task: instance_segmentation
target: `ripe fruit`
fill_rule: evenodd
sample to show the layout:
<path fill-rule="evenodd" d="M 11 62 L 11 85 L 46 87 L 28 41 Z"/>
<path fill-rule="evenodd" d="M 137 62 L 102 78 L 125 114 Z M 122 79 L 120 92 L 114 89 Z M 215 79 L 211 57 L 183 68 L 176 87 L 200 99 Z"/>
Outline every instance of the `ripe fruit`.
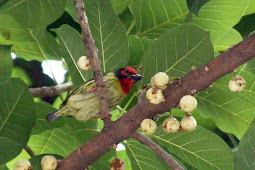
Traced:
<path fill-rule="evenodd" d="M 154 104 L 158 104 L 165 101 L 162 91 L 159 89 L 153 88 L 151 88 L 147 90 L 146 97 L 149 101 L 150 103 Z"/>
<path fill-rule="evenodd" d="M 190 95 L 186 95 L 182 97 L 179 104 L 182 110 L 189 113 L 190 112 L 192 112 L 195 108 L 196 110 L 197 105 L 197 101 L 196 98 Z"/>
<path fill-rule="evenodd" d="M 169 84 L 169 79 L 168 75 L 162 72 L 160 72 L 156 74 L 151 78 L 151 86 L 154 87 L 158 88 L 159 89 L 164 90 L 167 86 L 168 82 Z"/>
<path fill-rule="evenodd" d="M 146 135 L 150 135 L 154 134 L 157 128 L 157 124 L 155 123 L 156 122 L 150 119 L 144 119 L 141 123 L 140 125 L 141 129 L 144 133 Z"/>
<path fill-rule="evenodd" d="M 234 78 L 230 79 L 229 84 L 228 82 L 228 86 L 230 90 L 230 91 L 235 92 L 239 92 L 243 90 L 246 84 L 246 82 L 244 78 L 240 76 L 235 76 Z"/>
<path fill-rule="evenodd" d="M 55 170 L 57 166 L 57 161 L 55 157 L 51 155 L 47 155 L 43 157 L 41 161 L 42 169 L 45 170 Z"/>
<path fill-rule="evenodd" d="M 196 130 L 194 129 L 197 127 L 197 123 L 194 117 L 190 115 L 183 117 L 180 123 L 181 126 L 183 130 L 190 131 Z"/>
<path fill-rule="evenodd" d="M 174 133 L 178 131 L 180 126 L 179 122 L 176 118 L 172 117 L 170 117 L 166 119 L 163 121 L 162 127 L 165 132 L 170 133 Z"/>
<path fill-rule="evenodd" d="M 13 168 L 15 170 L 32 170 L 32 167 L 29 161 L 28 160 L 20 159 L 22 160 L 18 160 L 15 164 Z"/>
<path fill-rule="evenodd" d="M 124 161 L 120 159 L 115 158 L 111 163 L 110 168 L 111 166 L 111 170 L 124 170 L 126 166 Z"/>
<path fill-rule="evenodd" d="M 77 63 L 78 67 L 82 70 L 87 70 L 91 69 L 91 68 L 88 57 L 84 56 L 81 56 L 78 61 Z"/>

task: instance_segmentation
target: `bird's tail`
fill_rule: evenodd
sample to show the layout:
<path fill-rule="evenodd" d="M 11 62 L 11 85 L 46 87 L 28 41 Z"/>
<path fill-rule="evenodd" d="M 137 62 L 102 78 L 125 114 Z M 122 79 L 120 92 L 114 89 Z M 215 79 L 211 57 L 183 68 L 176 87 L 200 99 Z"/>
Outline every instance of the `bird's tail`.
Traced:
<path fill-rule="evenodd" d="M 49 121 L 53 121 L 58 118 L 62 116 L 64 116 L 60 113 L 66 108 L 64 107 L 60 109 L 57 111 L 53 111 L 55 112 L 50 113 L 46 116 L 46 120 Z"/>

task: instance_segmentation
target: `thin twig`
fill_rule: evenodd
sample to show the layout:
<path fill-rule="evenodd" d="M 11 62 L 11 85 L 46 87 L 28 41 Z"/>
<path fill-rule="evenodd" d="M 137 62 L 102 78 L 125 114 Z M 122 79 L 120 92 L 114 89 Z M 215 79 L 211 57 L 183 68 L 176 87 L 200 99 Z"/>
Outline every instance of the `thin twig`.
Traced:
<path fill-rule="evenodd" d="M 174 169 L 175 170 L 184 170 L 184 168 L 169 154 L 154 142 L 150 139 L 141 134 L 142 133 L 136 132 L 132 137 L 148 147 L 153 151 L 161 158 L 162 158 L 169 167 Z"/>
<path fill-rule="evenodd" d="M 29 157 L 33 157 L 36 156 L 34 152 L 32 150 L 27 144 L 24 148 L 26 152 L 31 156 Z"/>
<path fill-rule="evenodd" d="M 99 134 L 84 144 L 75 151 L 61 161 L 57 169 L 84 169 L 97 160 L 111 149 L 113 144 L 119 143 L 131 137 L 137 130 L 140 126 L 140 124 L 144 119 L 149 118 L 157 114 L 161 114 L 166 112 L 177 106 L 181 97 L 190 93 L 190 90 L 195 89 L 199 92 L 207 88 L 215 81 L 225 75 L 231 73 L 234 69 L 248 61 L 255 56 L 255 34 L 250 36 L 246 39 L 233 47 L 199 68 L 189 73 L 181 79 L 181 83 L 177 84 L 173 83 L 168 85 L 166 89 L 163 92 L 165 98 L 165 102 L 155 105 L 156 104 L 151 104 L 146 100 L 141 101 L 143 102 L 137 104 L 124 115 L 110 125 L 108 129 L 103 129 Z"/>
<path fill-rule="evenodd" d="M 71 89 L 73 85 L 73 83 L 71 82 L 66 82 L 68 83 L 61 84 L 54 86 L 47 87 L 33 88 L 29 88 L 29 92 L 31 93 L 33 97 L 52 97 L 63 93 L 64 92 L 71 90 Z"/>
<path fill-rule="evenodd" d="M 103 81 L 103 76 L 101 71 L 100 64 L 98 57 L 98 51 L 95 45 L 93 37 L 92 38 L 90 27 L 88 23 L 88 19 L 85 10 L 83 0 L 73 0 L 75 5 L 77 16 L 78 19 L 81 27 L 82 39 L 84 44 L 86 48 L 86 52 L 87 56 L 89 59 L 91 67 L 93 71 L 95 80 L 100 103 L 101 114 L 102 114 L 105 125 L 109 124 L 111 121 L 109 113 L 109 109 L 107 103 L 106 92 L 105 94 L 104 87 L 105 85 Z"/>

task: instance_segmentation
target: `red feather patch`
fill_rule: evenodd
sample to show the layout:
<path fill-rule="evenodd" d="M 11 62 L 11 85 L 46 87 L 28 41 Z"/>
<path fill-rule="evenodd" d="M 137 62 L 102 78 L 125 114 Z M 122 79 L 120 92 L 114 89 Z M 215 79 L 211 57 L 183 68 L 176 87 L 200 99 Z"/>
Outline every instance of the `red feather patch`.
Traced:
<path fill-rule="evenodd" d="M 135 83 L 134 80 L 128 78 L 124 78 L 120 81 L 121 87 L 122 89 L 125 94 L 128 94 L 134 83 Z"/>

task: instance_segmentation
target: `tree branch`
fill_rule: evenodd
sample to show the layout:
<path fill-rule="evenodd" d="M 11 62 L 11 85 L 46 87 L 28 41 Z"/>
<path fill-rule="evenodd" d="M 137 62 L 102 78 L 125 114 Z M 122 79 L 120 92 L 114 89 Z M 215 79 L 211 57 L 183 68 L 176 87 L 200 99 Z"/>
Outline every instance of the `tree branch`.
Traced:
<path fill-rule="evenodd" d="M 144 100 L 133 107 L 124 115 L 110 125 L 107 129 L 103 129 L 99 134 L 84 144 L 79 148 L 61 161 L 57 169 L 84 169 L 94 162 L 111 149 L 111 146 L 131 137 L 140 126 L 140 124 L 145 118 L 149 118 L 159 113 L 160 114 L 164 113 L 177 106 L 181 97 L 190 93 L 190 91 L 194 89 L 199 92 L 207 88 L 215 81 L 221 77 L 232 72 L 236 68 L 251 59 L 255 54 L 255 33 L 237 45 L 223 53 L 218 57 L 194 71 L 192 71 L 182 78 L 180 84 L 173 83 L 168 85 L 168 86 L 163 92 L 166 102 L 156 105 L 151 104 L 146 100 Z"/>
<path fill-rule="evenodd" d="M 136 132 L 132 137 L 148 147 L 153 151 L 160 157 L 162 158 L 169 167 L 174 169 L 175 170 L 184 170 L 184 168 L 169 154 L 154 142 L 140 133 L 138 132 Z"/>
<path fill-rule="evenodd" d="M 106 94 L 104 90 L 104 86 L 103 77 L 100 66 L 100 63 L 98 57 L 98 51 L 96 47 L 92 36 L 91 33 L 90 27 L 88 23 L 88 19 L 85 12 L 83 0 L 73 0 L 75 5 L 77 16 L 78 19 L 81 27 L 82 37 L 83 42 L 86 48 L 87 57 L 89 58 L 90 64 L 94 74 L 94 78 L 96 82 L 96 85 L 100 103 L 101 113 L 103 116 L 105 124 L 106 125 L 111 122 L 110 118 L 108 105 L 107 103 Z"/>
<path fill-rule="evenodd" d="M 73 83 L 72 82 L 68 82 L 66 83 L 54 86 L 47 87 L 33 88 L 29 88 L 29 90 L 33 97 L 48 97 L 46 96 L 52 97 L 63 93 L 63 92 L 71 90 L 71 89 L 73 85 Z"/>

